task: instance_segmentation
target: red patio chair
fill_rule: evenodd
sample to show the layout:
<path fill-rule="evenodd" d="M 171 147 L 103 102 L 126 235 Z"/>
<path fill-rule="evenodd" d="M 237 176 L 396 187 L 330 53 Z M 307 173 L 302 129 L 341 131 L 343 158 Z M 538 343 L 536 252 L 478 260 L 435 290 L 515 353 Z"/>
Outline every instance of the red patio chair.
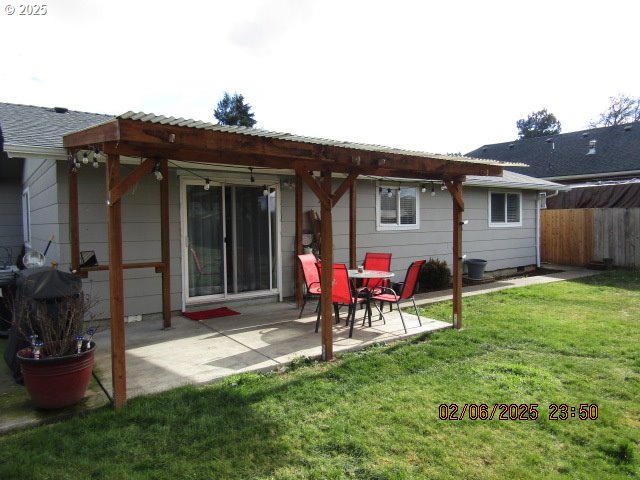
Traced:
<path fill-rule="evenodd" d="M 365 270 L 390 271 L 391 259 L 392 253 L 384 253 L 366 252 L 363 267 Z M 380 293 L 377 287 L 385 287 L 389 285 L 389 279 L 364 279 L 360 288 L 366 288 L 369 292 Z"/>
<path fill-rule="evenodd" d="M 347 325 L 349 324 L 349 320 L 351 317 L 351 323 L 349 337 L 352 337 L 355 318 L 356 305 L 359 303 L 368 302 L 368 298 L 360 298 L 354 295 L 348 276 L 347 268 L 345 264 L 333 264 L 332 294 L 332 301 L 334 308 L 334 313 L 336 317 L 336 324 L 340 322 L 339 315 L 339 308 L 344 305 L 348 306 Z M 320 321 L 320 310 L 318 312 L 315 331 L 318 332 Z M 322 267 L 319 262 L 317 265 L 320 276 Z"/>
<path fill-rule="evenodd" d="M 321 294 L 320 279 L 316 265 L 317 261 L 316 257 L 312 254 L 302 254 L 297 256 L 302 268 L 305 284 L 305 294 L 303 297 L 303 304 L 298 317 L 301 318 L 304 309 L 307 301 L 311 297 L 320 297 Z"/>
<path fill-rule="evenodd" d="M 396 303 L 405 332 L 408 333 L 399 303 L 400 300 L 411 299 L 417 315 L 420 326 L 422 325 L 415 301 L 414 295 L 417 288 L 420 273 L 422 266 L 427 262 L 424 260 L 419 260 L 412 263 L 409 267 L 404 282 L 399 284 L 401 291 L 397 292 L 388 287 L 382 287 L 382 293 L 375 294 L 371 297 L 372 301 L 377 300 L 383 302 Z M 383 318 L 382 310 L 378 308 L 381 318 Z"/>

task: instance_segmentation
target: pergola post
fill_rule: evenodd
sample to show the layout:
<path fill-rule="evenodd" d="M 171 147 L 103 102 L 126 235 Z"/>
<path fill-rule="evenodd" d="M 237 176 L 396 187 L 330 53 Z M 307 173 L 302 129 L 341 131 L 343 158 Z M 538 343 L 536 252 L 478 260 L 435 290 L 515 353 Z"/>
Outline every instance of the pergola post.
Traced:
<path fill-rule="evenodd" d="M 71 171 L 68 178 L 69 182 L 69 229 L 70 251 L 70 262 L 71 270 L 76 271 L 80 263 L 79 229 L 79 206 L 78 183 L 78 176 L 77 171 Z"/>
<path fill-rule="evenodd" d="M 321 298 L 321 325 L 322 347 L 322 360 L 327 361 L 333 359 L 333 319 L 332 296 L 333 262 L 333 241 L 331 192 L 332 188 L 330 171 L 322 171 L 322 189 L 325 195 L 321 199 L 321 259 L 322 263 L 321 288 L 322 293 Z"/>
<path fill-rule="evenodd" d="M 303 235 L 303 181 L 296 171 L 295 180 L 295 243 L 294 250 L 296 258 L 294 258 L 295 272 L 295 294 L 297 306 L 301 308 L 303 300 L 303 275 L 302 268 L 297 260 L 297 256 L 303 253 L 302 237 Z"/>
<path fill-rule="evenodd" d="M 162 179 L 160 183 L 160 215 L 161 237 L 161 261 L 163 265 L 161 274 L 162 276 L 162 299 L 163 321 L 163 328 L 171 328 L 171 309 L 170 286 L 170 245 L 169 222 L 169 205 L 168 174 L 168 159 L 160 159 L 160 171 L 162 174 Z"/>
<path fill-rule="evenodd" d="M 108 155 L 106 165 L 108 225 L 109 276 L 111 327 L 111 341 L 112 375 L 114 402 L 116 410 L 126 404 L 126 374 L 125 351 L 124 312 L 124 296 L 122 252 L 121 198 L 111 202 L 110 190 L 120 184 L 120 155 Z"/>
<path fill-rule="evenodd" d="M 357 205 L 357 191 L 356 182 L 354 181 L 350 187 L 349 194 L 349 264 L 351 269 L 357 268 L 357 229 L 356 225 L 357 219 L 356 211 Z"/>
<path fill-rule="evenodd" d="M 445 180 L 445 184 L 451 195 L 453 207 L 453 299 L 453 326 L 457 329 L 461 329 L 463 324 L 462 315 L 462 229 L 463 222 L 462 213 L 464 210 L 464 203 L 462 195 L 462 183 L 465 178 L 457 178 L 453 180 Z"/>

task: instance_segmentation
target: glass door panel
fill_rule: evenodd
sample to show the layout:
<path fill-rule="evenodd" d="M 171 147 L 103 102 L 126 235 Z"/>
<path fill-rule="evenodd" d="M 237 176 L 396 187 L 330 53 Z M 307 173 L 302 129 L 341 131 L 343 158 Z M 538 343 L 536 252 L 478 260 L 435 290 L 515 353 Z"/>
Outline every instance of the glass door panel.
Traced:
<path fill-rule="evenodd" d="M 221 186 L 211 186 L 209 190 L 204 190 L 202 185 L 186 185 L 187 228 L 188 246 L 188 297 L 196 297 L 225 294 L 224 269 L 224 255 L 223 190 Z"/>
<path fill-rule="evenodd" d="M 270 233 L 270 196 L 263 196 L 263 186 L 233 186 L 228 188 L 226 195 L 227 205 L 226 211 L 227 217 L 227 225 L 231 227 L 232 239 L 228 238 L 231 242 L 231 256 L 227 249 L 229 269 L 228 273 L 229 291 L 236 293 L 271 289 L 271 262 L 272 243 Z"/>

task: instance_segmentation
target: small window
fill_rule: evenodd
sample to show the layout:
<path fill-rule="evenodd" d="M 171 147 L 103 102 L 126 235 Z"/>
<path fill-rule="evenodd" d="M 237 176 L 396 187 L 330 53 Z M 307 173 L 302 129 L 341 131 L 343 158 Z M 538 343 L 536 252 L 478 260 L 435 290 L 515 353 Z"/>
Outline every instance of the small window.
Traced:
<path fill-rule="evenodd" d="M 25 246 L 30 248 L 31 244 L 31 235 L 30 212 L 30 202 L 29 189 L 28 187 L 23 190 L 22 197 L 22 210 L 23 232 L 23 238 Z"/>
<path fill-rule="evenodd" d="M 489 223 L 491 227 L 518 226 L 522 226 L 521 193 L 516 193 L 489 192 Z"/>
<path fill-rule="evenodd" d="M 419 209 L 417 187 L 379 186 L 376 205 L 377 207 L 377 230 L 402 230 L 415 229 L 419 228 L 419 220 L 418 215 Z"/>

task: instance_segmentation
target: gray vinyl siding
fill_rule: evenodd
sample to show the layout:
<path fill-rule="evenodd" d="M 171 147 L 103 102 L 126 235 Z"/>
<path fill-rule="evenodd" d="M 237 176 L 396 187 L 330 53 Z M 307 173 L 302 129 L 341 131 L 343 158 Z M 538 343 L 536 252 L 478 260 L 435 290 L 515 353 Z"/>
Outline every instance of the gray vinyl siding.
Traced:
<path fill-rule="evenodd" d="M 0 247 L 4 247 L 9 250 L 8 254 L 13 264 L 21 250 L 23 242 L 22 217 L 22 189 L 19 180 L 6 181 L 0 178 Z M 5 252 L 4 248 L 0 249 L 0 263 L 4 262 Z"/>
<path fill-rule="evenodd" d="M 23 188 L 29 188 L 30 221 L 31 227 L 31 249 L 44 253 L 51 236 L 55 237 L 49 248 L 46 256 L 47 266 L 52 262 L 58 262 L 60 257 L 60 250 L 58 242 L 60 235 L 57 173 L 55 160 L 31 159 L 26 159 L 24 163 L 23 178 Z"/>
<path fill-rule="evenodd" d="M 452 201 L 448 192 L 437 189 L 434 198 L 428 193 L 419 193 L 420 211 L 420 229 L 401 231 L 376 231 L 376 181 L 365 179 L 357 182 L 357 261 L 361 263 L 367 251 L 392 252 L 392 269 L 401 280 L 409 264 L 416 259 L 441 258 L 452 264 Z M 489 261 L 487 271 L 535 264 L 535 192 L 523 191 L 522 226 L 511 228 L 488 228 L 488 188 L 464 188 L 465 209 L 464 218 L 470 220 L 463 233 L 463 249 L 468 258 L 483 258 Z M 47 256 L 47 262 L 57 261 L 60 269 L 67 271 L 70 263 L 68 208 L 68 167 L 66 163 L 49 161 L 26 160 L 24 174 L 25 184 L 30 186 L 33 248 L 43 251 L 51 234 L 57 236 Z M 125 262 L 159 261 L 160 257 L 160 227 L 159 184 L 150 174 L 124 196 L 122 209 L 123 255 Z M 94 250 L 100 263 L 108 264 L 108 238 L 104 166 L 99 168 L 83 167 L 79 170 L 80 230 L 80 250 Z M 125 316 L 161 312 L 161 276 L 152 269 L 124 270 Z M 171 310 L 179 310 L 182 306 L 182 269 L 180 233 L 180 184 L 177 170 L 169 169 L 169 204 L 171 271 Z M 285 297 L 293 295 L 295 263 L 294 246 L 295 220 L 295 190 L 281 189 L 281 222 L 282 292 Z M 334 256 L 336 262 L 348 263 L 349 197 L 346 193 L 333 210 Z M 102 301 L 97 311 L 104 317 L 109 316 L 108 271 L 90 273 L 83 287 Z M 310 208 L 320 213 L 319 201 L 306 186 L 303 193 L 304 228 L 308 229 L 306 213 Z M 214 181 L 218 174 L 209 171 L 206 175 Z M 123 175 L 133 168 L 123 165 Z M 232 178 L 237 175 L 225 173 L 224 178 Z M 334 190 L 341 181 L 334 180 Z"/>
<path fill-rule="evenodd" d="M 161 261 L 159 188 L 159 183 L 150 174 L 122 198 L 122 210 L 123 259 L 125 263 Z M 78 172 L 78 182 L 80 237 L 80 250 L 94 250 L 100 264 L 108 264 L 108 234 L 105 177 L 105 169 L 102 165 L 97 169 L 83 166 Z M 124 270 L 125 316 L 158 313 L 162 310 L 161 275 L 152 268 Z M 169 170 L 169 179 L 170 286 L 172 310 L 181 310 L 181 274 L 179 206 L 179 185 L 175 170 Z M 58 174 L 60 234 L 59 241 L 61 254 L 59 260 L 61 269 L 68 270 L 70 262 L 68 199 L 68 171 L 65 162 L 59 162 Z M 101 300 L 100 308 L 106 317 L 109 312 L 109 287 L 107 271 L 90 272 L 83 287 Z M 122 165 L 122 176 L 126 175 L 133 167 Z"/>
<path fill-rule="evenodd" d="M 403 279 L 410 262 L 420 259 L 439 258 L 452 265 L 452 201 L 449 193 L 436 188 L 436 195 L 432 197 L 429 192 L 419 193 L 420 215 L 419 229 L 398 231 L 376 231 L 376 199 L 377 185 L 374 180 L 362 180 L 357 182 L 357 261 L 361 264 L 367 251 L 392 252 L 392 269 L 398 278 Z M 469 220 L 469 224 L 463 227 L 463 252 L 469 258 L 482 258 L 488 260 L 487 271 L 536 264 L 535 218 L 536 214 L 535 207 L 536 191 L 522 191 L 522 227 L 488 228 L 488 188 L 467 187 L 463 189 L 465 205 L 464 218 Z M 283 293 L 285 297 L 293 294 L 295 257 L 294 252 L 295 214 L 295 192 L 285 190 L 282 194 L 282 225 Z M 348 227 L 349 205 L 348 194 L 344 195 L 333 209 L 334 258 L 335 262 L 348 263 L 349 254 L 348 247 L 349 242 Z M 306 186 L 303 195 L 304 228 L 308 229 L 306 211 L 313 209 L 320 213 L 320 203 Z M 334 190 L 340 184 L 334 181 Z"/>

